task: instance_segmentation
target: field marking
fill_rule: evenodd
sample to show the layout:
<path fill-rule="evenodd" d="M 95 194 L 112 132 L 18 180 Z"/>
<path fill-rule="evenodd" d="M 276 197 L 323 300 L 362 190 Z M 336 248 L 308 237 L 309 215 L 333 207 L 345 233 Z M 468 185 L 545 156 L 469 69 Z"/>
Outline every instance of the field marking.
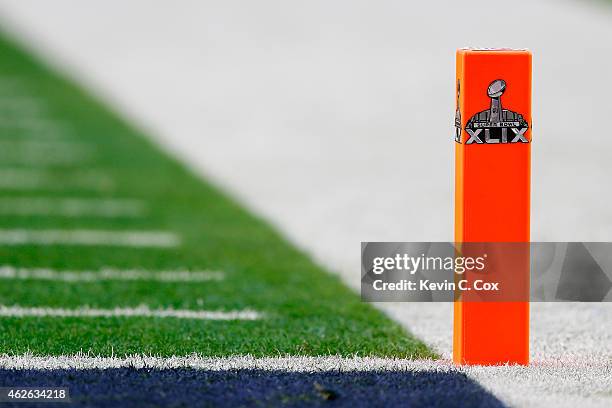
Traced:
<path fill-rule="evenodd" d="M 4 353 L 0 355 L 0 368 L 9 369 L 103 369 L 127 367 L 132 368 L 150 368 L 165 369 L 188 368 L 210 370 L 232 370 L 245 369 L 278 370 L 293 372 L 340 371 L 344 372 L 381 370 L 386 371 L 456 371 L 474 374 L 481 372 L 515 372 L 524 374 L 529 371 L 574 370 L 578 367 L 586 365 L 607 371 L 608 384 L 612 379 L 610 372 L 612 362 L 604 360 L 589 360 L 581 361 L 569 358 L 533 362 L 529 367 L 514 365 L 484 366 L 457 366 L 449 359 L 418 359 L 350 356 L 346 357 L 337 355 L 323 356 L 293 356 L 255 357 L 251 355 L 236 355 L 225 357 L 206 357 L 196 353 L 185 356 L 164 357 L 140 354 L 107 357 L 81 353 L 70 355 L 45 356 L 31 354 L 13 355 Z"/>
<path fill-rule="evenodd" d="M 157 369 L 162 370 L 187 369 L 214 371 L 259 370 L 307 373 L 330 372 L 360 372 L 377 371 L 405 373 L 423 372 L 460 373 L 480 383 L 490 392 L 492 388 L 505 387 L 504 397 L 515 406 L 554 406 L 609 407 L 612 396 L 609 391 L 612 387 L 612 360 L 604 358 L 594 358 L 586 359 L 567 356 L 557 359 L 535 361 L 528 367 L 512 365 L 500 366 L 456 366 L 449 360 L 415 360 L 394 358 L 323 356 L 318 357 L 296 356 L 254 357 L 249 355 L 222 357 L 206 357 L 196 354 L 166 357 L 146 355 L 130 355 L 118 357 L 103 357 L 82 353 L 70 355 L 46 356 L 29 354 L 22 355 L 0 354 L 0 369 L 47 371 L 45 370 L 82 370 L 127 368 L 132 369 Z M 589 373 L 590 377 L 584 376 L 585 371 Z"/>
<path fill-rule="evenodd" d="M 33 139 L 19 138 L 21 139 L 4 140 L 0 139 L 0 149 L 4 151 L 9 151 L 9 153 L 21 152 L 48 153 L 53 150 L 74 155 L 75 154 L 80 154 L 84 155 L 90 153 L 89 145 L 79 140 L 64 140 L 52 139 L 48 140 L 42 139 L 31 140 Z"/>
<path fill-rule="evenodd" d="M 34 115 L 45 114 L 49 109 L 42 99 L 33 97 L 28 95 L 17 95 L 13 97 L 5 97 L 7 96 L 0 97 L 0 113 L 19 114 Z"/>
<path fill-rule="evenodd" d="M 86 306 L 72 309 L 44 307 L 23 307 L 16 305 L 8 306 L 4 305 L 0 305 L 0 317 L 56 317 L 60 318 L 69 317 L 95 318 L 134 317 L 171 318 L 185 319 L 208 320 L 256 320 L 262 317 L 261 313 L 249 309 L 241 310 L 225 311 L 203 310 L 175 309 L 170 308 L 162 309 L 150 309 L 147 305 L 142 305 L 135 307 L 118 307 L 111 309 L 107 309 L 91 308 Z"/>
<path fill-rule="evenodd" d="M 22 164 L 34 166 L 59 165 L 64 165 L 81 164 L 90 158 L 90 154 L 84 152 L 72 151 L 28 149 L 29 148 L 17 148 L 13 150 L 0 150 L 0 160 L 6 163 L 17 164 Z"/>
<path fill-rule="evenodd" d="M 144 202 L 140 200 L 130 199 L 101 199 L 67 198 L 29 197 L 20 197 L 18 198 L 0 198 L 0 215 L 29 216 L 36 215 L 74 217 L 92 216 L 112 218 L 121 217 L 136 217 L 143 216 L 146 211 L 146 206 Z"/>
<path fill-rule="evenodd" d="M 0 359 L 0 369 L 37 369 L 41 370 L 62 369 L 83 369 L 144 368 L 169 369 L 186 368 L 217 371 L 247 369 L 276 370 L 292 372 L 349 371 L 387 370 L 392 371 L 446 369 L 452 368 L 448 362 L 429 360 L 416 360 L 369 357 L 351 357 L 329 356 L 317 357 L 295 356 L 271 357 L 236 356 L 224 357 L 204 357 L 197 354 L 182 356 L 163 357 L 144 355 L 132 355 L 120 357 L 103 357 L 84 354 L 54 356 L 16 355 L 1 354 Z"/>
<path fill-rule="evenodd" d="M 0 267 L 0 279 L 10 279 L 31 280 L 35 279 L 70 282 L 86 282 L 109 281 L 115 280 L 120 281 L 148 281 L 171 282 L 191 282 L 220 281 L 225 278 L 224 273 L 217 271 L 201 271 L 178 270 L 156 271 L 140 270 L 136 269 L 132 270 L 123 270 L 111 268 L 102 268 L 98 270 L 84 270 L 78 271 L 58 270 L 47 268 L 24 268 L 5 265 Z"/>
<path fill-rule="evenodd" d="M 124 231 L 102 230 L 42 230 L 20 229 L 0 229 L 0 245 L 7 245 L 11 246 L 22 245 L 71 245 L 94 246 L 113 246 L 136 247 L 175 247 L 181 244 L 181 239 L 174 233 L 163 231 Z"/>
<path fill-rule="evenodd" d="M 40 118 L 31 118 L 26 121 L 22 118 L 9 119 L 0 117 L 0 129 L 4 129 L 2 137 L 5 140 L 9 138 L 12 130 L 20 130 L 20 136 L 28 140 L 55 140 L 66 141 L 73 140 L 73 132 L 64 123 L 52 119 Z"/>
<path fill-rule="evenodd" d="M 87 171 L 74 175 L 55 175 L 46 171 L 8 167 L 4 167 L 0 169 L 0 189 L 13 190 L 60 190 L 68 188 L 78 188 L 93 191 L 108 191 L 115 187 L 113 180 L 105 174 L 91 171 Z"/>
<path fill-rule="evenodd" d="M 21 90 L 26 89 L 27 85 L 22 76 L 16 75 L 18 76 L 11 76 L 7 75 L 0 78 L 0 90 L 5 90 L 10 91 L 14 93 L 16 87 Z"/>
<path fill-rule="evenodd" d="M 61 164 L 78 163 L 91 158 L 93 152 L 87 145 L 77 140 L 68 141 L 55 138 L 47 139 L 39 138 L 35 139 L 25 138 L 14 138 L 10 140 L 0 140 L 0 158 L 3 162 L 16 163 L 22 163 L 32 165 Z"/>
<path fill-rule="evenodd" d="M 46 184 L 51 185 L 50 180 L 45 180 L 49 178 L 49 177 L 46 173 L 38 171 L 7 168 L 9 169 L 0 169 L 0 188 L 21 189 L 36 189 Z"/>

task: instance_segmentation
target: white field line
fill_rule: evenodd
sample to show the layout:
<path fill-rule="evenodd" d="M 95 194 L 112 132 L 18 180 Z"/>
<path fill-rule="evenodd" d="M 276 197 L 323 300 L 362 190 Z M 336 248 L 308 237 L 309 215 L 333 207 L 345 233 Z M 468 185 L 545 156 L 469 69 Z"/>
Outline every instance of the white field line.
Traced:
<path fill-rule="evenodd" d="M 0 358 L 0 369 L 40 369 L 44 370 L 57 369 L 109 369 L 126 367 L 133 368 L 149 368 L 164 369 L 187 368 L 217 371 L 245 369 L 279 370 L 288 372 L 355 371 L 386 370 L 390 371 L 437 370 L 447 370 L 453 367 L 445 361 L 423 360 L 391 359 L 368 357 L 342 357 L 338 356 L 308 357 L 290 356 L 257 358 L 249 355 L 243 356 L 217 357 L 205 357 L 195 354 L 184 356 L 161 357 L 142 355 L 132 355 L 121 357 L 97 357 L 85 354 L 79 354 L 67 356 L 37 356 L 29 354 L 23 355 L 12 355 L 2 354 Z"/>
<path fill-rule="evenodd" d="M 82 370 L 127 368 L 178 369 L 183 368 L 212 371 L 257 370 L 312 373 L 321 372 L 360 372 L 375 371 L 402 372 L 424 372 L 461 373 L 482 384 L 490 391 L 499 387 L 505 387 L 504 397 L 514 406 L 558 406 L 609 407 L 612 397 L 609 391 L 612 387 L 612 362 L 608 359 L 577 359 L 567 355 L 562 359 L 533 362 L 529 367 L 517 366 L 455 366 L 450 360 L 415 360 L 390 358 L 323 356 L 319 357 L 285 356 L 257 358 L 252 356 L 206 357 L 198 355 L 163 357 L 144 355 L 130 355 L 119 357 L 103 357 L 80 353 L 75 355 L 39 356 L 31 354 L 19 355 L 0 354 L 0 369 L 37 370 L 50 370 L 71 369 Z"/>
<path fill-rule="evenodd" d="M 91 308 L 86 306 L 73 309 L 42 307 L 23 307 L 16 305 L 8 306 L 0 305 L 0 317 L 56 317 L 60 318 L 69 317 L 95 318 L 136 317 L 171 318 L 206 320 L 256 320 L 262 317 L 261 313 L 251 310 L 218 311 L 204 310 L 174 309 L 170 308 L 162 309 L 151 309 L 145 305 L 141 305 L 133 308 L 127 307 L 118 307 L 111 309 L 105 309 Z"/>
<path fill-rule="evenodd" d="M 20 152 L 37 154 L 52 153 L 59 152 L 63 154 L 69 154 L 73 155 L 80 154 L 89 154 L 89 148 L 87 144 L 77 140 L 71 141 L 53 139 L 49 140 L 39 139 L 35 140 L 27 139 L 14 139 L 9 141 L 5 140 L 0 140 L 0 150 L 10 153 L 20 153 Z"/>
<path fill-rule="evenodd" d="M 221 281 L 225 277 L 224 273 L 217 271 L 206 271 L 173 270 L 163 271 L 136 270 L 122 270 L 111 268 L 102 268 L 99 270 L 84 270 L 78 271 L 58 270 L 46 268 L 19 268 L 5 265 L 0 267 L 0 279 L 8 279 L 31 280 L 35 279 L 42 280 L 60 281 L 69 282 L 86 282 L 109 281 L 115 280 L 120 281 L 148 281 L 171 282 L 190 282 Z"/>
<path fill-rule="evenodd" d="M 131 199 L 99 199 L 65 198 L 29 197 L 22 197 L 18 198 L 0 198 L 0 215 L 30 216 L 34 215 L 51 216 L 76 217 L 90 216 L 111 218 L 120 217 L 136 217 L 143 216 L 146 211 L 146 207 L 145 203 L 139 200 Z"/>
<path fill-rule="evenodd" d="M 50 140 L 39 139 L 39 140 L 26 139 L 0 140 L 0 159 L 4 162 L 17 163 L 21 163 L 33 165 L 39 165 L 81 162 L 92 157 L 92 151 L 85 144 L 75 141 L 65 141 L 54 138 Z"/>
<path fill-rule="evenodd" d="M 62 164 L 79 164 L 91 157 L 87 152 L 74 150 L 72 151 L 33 149 L 18 149 L 0 150 L 0 160 L 14 164 L 24 164 L 34 166 L 40 166 Z"/>
<path fill-rule="evenodd" d="M 7 169 L 0 169 L 0 188 L 19 189 L 36 189 L 46 184 L 51 185 L 53 184 L 48 175 L 42 172 L 29 170 Z"/>
<path fill-rule="evenodd" d="M 19 136 L 31 140 L 70 140 L 73 135 L 71 130 L 62 122 L 56 121 L 52 119 L 38 118 L 30 118 L 26 120 L 23 118 L 10 119 L 0 116 L 0 129 L 4 129 L 2 137 L 9 137 L 13 135 L 10 131 L 19 130 Z"/>
<path fill-rule="evenodd" d="M 101 230 L 37 230 L 15 229 L 0 229 L 0 245 L 6 245 L 10 246 L 21 245 L 71 245 L 96 246 L 152 247 L 175 247 L 180 245 L 180 239 L 176 234 L 163 231 L 123 231 Z"/>
<path fill-rule="evenodd" d="M 249 355 L 239 355 L 224 357 L 205 357 L 198 354 L 183 356 L 162 357 L 149 355 L 133 355 L 105 357 L 79 353 L 74 355 L 40 356 L 31 354 L 19 355 L 0 354 L 0 368 L 5 369 L 106 369 L 127 367 L 134 368 L 154 368 L 163 369 L 186 368 L 221 371 L 226 370 L 247 369 L 278 370 L 294 372 L 340 371 L 344 372 L 381 370 L 386 371 L 422 371 L 463 372 L 472 376 L 481 372 L 518 373 L 525 373 L 530 370 L 537 371 L 560 370 L 574 370 L 583 365 L 589 365 L 593 368 L 599 367 L 603 372 L 607 371 L 608 385 L 612 378 L 610 374 L 612 362 L 606 360 L 581 362 L 569 359 L 535 362 L 529 367 L 513 365 L 487 366 L 458 366 L 447 360 L 386 358 L 380 357 L 344 357 L 335 355 L 327 356 L 291 356 L 257 357 Z"/>
<path fill-rule="evenodd" d="M 104 174 L 96 172 L 85 172 L 61 178 L 45 171 L 29 169 L 11 168 L 0 168 L 0 189 L 17 190 L 60 190 L 68 188 L 74 188 L 85 189 L 95 191 L 106 191 L 114 188 L 114 183 L 112 179 Z"/>
<path fill-rule="evenodd" d="M 21 114 L 31 115 L 44 113 L 48 110 L 46 105 L 40 98 L 36 98 L 29 96 L 17 96 L 11 97 L 0 97 L 0 113 Z"/>
<path fill-rule="evenodd" d="M 21 91 L 26 89 L 27 84 L 23 80 L 22 76 L 11 76 L 7 75 L 0 78 L 0 90 L 1 90 L 16 94 L 15 91 L 19 90 Z"/>

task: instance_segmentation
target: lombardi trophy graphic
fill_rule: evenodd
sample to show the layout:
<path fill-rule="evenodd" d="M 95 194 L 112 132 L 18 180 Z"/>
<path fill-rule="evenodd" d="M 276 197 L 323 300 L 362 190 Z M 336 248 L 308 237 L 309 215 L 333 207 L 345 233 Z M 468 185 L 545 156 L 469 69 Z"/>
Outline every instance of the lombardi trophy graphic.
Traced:
<path fill-rule="evenodd" d="M 457 100 L 456 104 L 455 127 L 455 142 L 461 143 L 462 125 L 461 121 L 460 100 L 460 80 L 457 80 Z"/>
<path fill-rule="evenodd" d="M 485 143 L 489 144 L 508 143 L 529 143 L 526 137 L 525 133 L 529 127 L 529 125 L 521 114 L 507 109 L 503 109 L 501 100 L 502 96 L 506 90 L 506 82 L 502 79 L 497 79 L 490 83 L 487 89 L 487 94 L 491 100 L 489 109 L 480 112 L 471 117 L 467 124 L 465 129 L 469 137 L 465 144 L 470 144 L 474 143 L 481 144 Z"/>

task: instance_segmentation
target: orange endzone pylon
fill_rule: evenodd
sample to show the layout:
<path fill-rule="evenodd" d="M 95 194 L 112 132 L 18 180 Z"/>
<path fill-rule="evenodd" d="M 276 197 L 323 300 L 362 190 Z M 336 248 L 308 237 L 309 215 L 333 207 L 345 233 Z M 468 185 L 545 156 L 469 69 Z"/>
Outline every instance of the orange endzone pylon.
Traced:
<path fill-rule="evenodd" d="M 455 242 L 530 242 L 530 158 L 531 136 L 531 53 L 526 50 L 461 49 L 457 51 L 456 69 L 457 75 L 457 100 L 455 172 Z M 525 301 L 497 302 L 456 301 L 454 307 L 453 361 L 458 364 L 494 365 L 499 364 L 529 364 L 529 301 Z M 518 271 L 517 279 L 529 279 L 529 266 Z"/>

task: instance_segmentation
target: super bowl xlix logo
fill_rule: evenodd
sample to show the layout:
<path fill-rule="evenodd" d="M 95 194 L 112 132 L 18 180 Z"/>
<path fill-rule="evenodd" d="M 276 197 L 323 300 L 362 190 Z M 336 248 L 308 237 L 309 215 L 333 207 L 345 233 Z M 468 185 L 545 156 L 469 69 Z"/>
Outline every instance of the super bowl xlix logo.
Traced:
<path fill-rule="evenodd" d="M 468 138 L 465 144 L 529 143 L 526 135 L 529 125 L 522 115 L 516 112 L 502 108 L 501 97 L 506 89 L 506 82 L 501 79 L 497 79 L 490 84 L 487 90 L 487 94 L 491 100 L 489 109 L 477 113 L 470 118 L 465 127 Z M 455 120 L 455 141 L 461 144 L 461 121 L 459 105 L 459 81 L 457 87 L 458 96 L 456 117 Z"/>

